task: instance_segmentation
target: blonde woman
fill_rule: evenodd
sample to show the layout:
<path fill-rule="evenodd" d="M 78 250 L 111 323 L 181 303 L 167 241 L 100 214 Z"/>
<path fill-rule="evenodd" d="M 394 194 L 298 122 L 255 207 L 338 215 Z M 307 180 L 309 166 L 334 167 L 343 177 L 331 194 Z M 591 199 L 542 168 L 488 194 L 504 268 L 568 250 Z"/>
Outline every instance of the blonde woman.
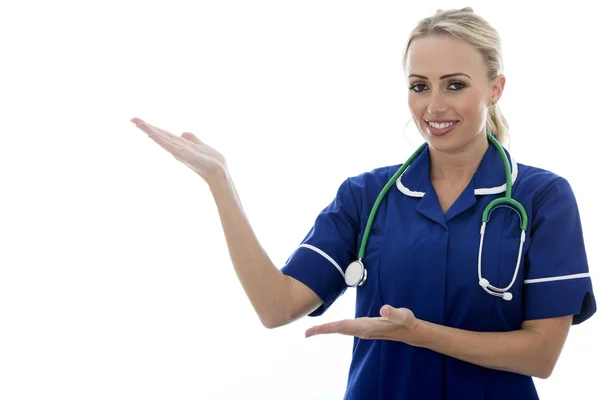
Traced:
<path fill-rule="evenodd" d="M 308 329 L 306 336 L 335 333 L 355 336 L 345 399 L 499 399 L 538 399 L 532 377 L 550 377 L 572 324 L 579 324 L 595 313 L 596 309 L 576 199 L 567 180 L 548 171 L 518 163 L 501 144 L 506 142 L 507 125 L 498 107 L 505 83 L 498 32 L 470 8 L 442 11 L 419 22 L 408 39 L 404 59 L 410 112 L 426 143 L 405 163 L 380 168 L 346 179 L 333 200 L 317 217 L 313 227 L 281 270 L 276 267 L 262 249 L 245 216 L 222 155 L 189 132 L 179 137 L 136 118 L 131 120 L 152 139 L 207 180 L 217 205 L 233 264 L 242 285 L 263 324 L 270 329 L 284 325 L 307 315 L 321 315 L 349 287 L 357 288 L 356 319 L 330 323 Z"/>

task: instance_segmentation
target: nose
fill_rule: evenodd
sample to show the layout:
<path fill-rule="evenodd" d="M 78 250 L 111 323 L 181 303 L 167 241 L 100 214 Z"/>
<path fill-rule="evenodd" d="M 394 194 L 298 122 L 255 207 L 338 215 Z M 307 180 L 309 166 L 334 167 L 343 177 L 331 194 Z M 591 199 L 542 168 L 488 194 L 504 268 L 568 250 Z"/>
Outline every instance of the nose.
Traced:
<path fill-rule="evenodd" d="M 438 93 L 432 93 L 429 104 L 427 108 L 427 111 L 432 115 L 436 115 L 443 114 L 446 110 L 447 112 L 447 107 L 444 102 L 443 95 Z"/>

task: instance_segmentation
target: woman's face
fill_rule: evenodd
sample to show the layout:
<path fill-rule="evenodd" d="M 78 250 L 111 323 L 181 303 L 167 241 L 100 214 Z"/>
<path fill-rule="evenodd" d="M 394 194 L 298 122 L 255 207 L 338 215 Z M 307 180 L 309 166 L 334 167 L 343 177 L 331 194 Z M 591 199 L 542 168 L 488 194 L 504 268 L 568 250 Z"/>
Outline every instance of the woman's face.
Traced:
<path fill-rule="evenodd" d="M 409 107 L 414 120 L 424 138 L 434 150 L 452 152 L 464 150 L 478 137 L 484 137 L 488 107 L 501 96 L 505 80 L 501 74 L 491 82 L 488 78 L 482 55 L 473 47 L 450 36 L 439 35 L 415 39 L 408 48 L 406 68 L 409 91 Z"/>

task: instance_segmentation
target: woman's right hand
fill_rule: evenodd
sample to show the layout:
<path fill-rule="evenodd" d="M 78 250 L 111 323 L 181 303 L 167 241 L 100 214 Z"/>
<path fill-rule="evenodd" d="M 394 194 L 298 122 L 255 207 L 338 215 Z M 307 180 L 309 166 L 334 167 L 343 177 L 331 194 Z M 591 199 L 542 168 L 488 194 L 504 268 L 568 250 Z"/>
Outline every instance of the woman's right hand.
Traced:
<path fill-rule="evenodd" d="M 139 118 L 132 118 L 130 121 L 147 134 L 154 141 L 174 156 L 174 158 L 182 162 L 198 174 L 209 184 L 219 177 L 226 169 L 226 161 L 223 155 L 213 148 L 199 140 L 195 135 L 189 132 L 185 132 L 180 136 L 175 135 L 167 131 L 151 125 Z"/>

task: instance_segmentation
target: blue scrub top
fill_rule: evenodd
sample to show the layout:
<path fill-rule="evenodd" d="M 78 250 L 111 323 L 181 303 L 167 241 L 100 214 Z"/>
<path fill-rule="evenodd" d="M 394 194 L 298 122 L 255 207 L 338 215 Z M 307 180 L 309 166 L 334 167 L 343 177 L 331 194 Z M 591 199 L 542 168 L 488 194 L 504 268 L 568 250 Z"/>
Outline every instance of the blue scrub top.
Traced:
<path fill-rule="evenodd" d="M 511 164 L 514 198 L 526 208 L 529 220 L 518 276 L 510 291 L 514 297 L 510 302 L 488 294 L 478 284 L 478 254 L 482 213 L 486 205 L 496 198 L 504 196 L 506 175 L 501 158 L 495 147 L 490 144 L 472 180 L 453 205 L 443 214 L 429 177 L 429 150 L 427 146 L 391 188 L 381 203 L 368 240 L 364 262 L 369 274 L 366 283 L 356 289 L 356 317 L 378 317 L 383 304 L 410 308 L 418 319 L 466 330 L 495 332 L 519 330 L 523 321 L 570 315 L 574 315 L 573 324 L 580 324 L 596 312 L 596 304 L 589 272 L 577 203 L 569 182 L 551 172 L 517 163 L 507 154 Z M 355 337 L 345 399 L 421 399 L 472 400 L 539 399 L 532 378 L 528 376 L 481 367 L 423 348 L 414 347 L 398 341 L 360 339 Z M 320 296 L 324 303 L 309 316 L 320 316 L 346 289 L 343 273 L 350 262 L 356 259 L 371 209 L 379 193 L 401 165 L 394 165 L 376 169 L 348 179 L 341 184 L 335 198 L 317 217 L 313 227 L 282 269 L 284 273 L 302 282 Z M 492 212 L 486 231 L 482 257 L 482 275 L 495 287 L 505 287 L 511 282 L 516 264 L 521 233 L 519 215 L 509 208 L 499 208 Z"/>

